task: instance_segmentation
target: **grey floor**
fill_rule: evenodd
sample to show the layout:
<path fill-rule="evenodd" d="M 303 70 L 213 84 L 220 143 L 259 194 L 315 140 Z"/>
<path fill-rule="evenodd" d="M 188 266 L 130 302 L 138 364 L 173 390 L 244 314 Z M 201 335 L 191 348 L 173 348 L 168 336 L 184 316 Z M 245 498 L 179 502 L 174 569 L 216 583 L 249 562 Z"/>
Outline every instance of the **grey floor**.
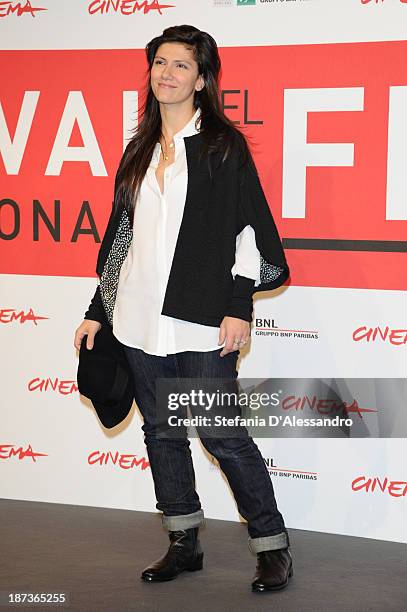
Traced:
<path fill-rule="evenodd" d="M 0 588 L 3 598 L 6 591 L 65 592 L 69 598 L 68 606 L 18 606 L 22 609 L 126 612 L 143 610 L 161 612 L 184 611 L 261 611 L 265 610 L 299 612 L 319 610 L 325 612 L 407 611 L 407 545 L 366 539 L 289 529 L 294 567 L 294 575 L 287 589 L 279 592 L 260 594 L 251 592 L 250 587 L 256 559 L 247 548 L 247 532 L 245 524 L 207 519 L 201 531 L 201 540 L 205 554 L 203 570 L 194 573 L 184 572 L 171 582 L 152 584 L 145 583 L 139 579 L 140 570 L 167 551 L 168 536 L 162 528 L 159 514 L 68 505 L 8 500 L 0 500 L 1 523 Z"/>

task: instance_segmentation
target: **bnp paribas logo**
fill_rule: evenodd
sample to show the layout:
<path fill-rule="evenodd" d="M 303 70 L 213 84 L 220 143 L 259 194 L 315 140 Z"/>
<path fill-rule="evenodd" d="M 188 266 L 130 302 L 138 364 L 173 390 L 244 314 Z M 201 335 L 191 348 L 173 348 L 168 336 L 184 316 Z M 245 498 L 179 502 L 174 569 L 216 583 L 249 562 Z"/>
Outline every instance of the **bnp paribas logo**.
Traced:
<path fill-rule="evenodd" d="M 256 0 L 237 0 L 237 6 L 241 6 L 254 5 L 256 4 Z"/>

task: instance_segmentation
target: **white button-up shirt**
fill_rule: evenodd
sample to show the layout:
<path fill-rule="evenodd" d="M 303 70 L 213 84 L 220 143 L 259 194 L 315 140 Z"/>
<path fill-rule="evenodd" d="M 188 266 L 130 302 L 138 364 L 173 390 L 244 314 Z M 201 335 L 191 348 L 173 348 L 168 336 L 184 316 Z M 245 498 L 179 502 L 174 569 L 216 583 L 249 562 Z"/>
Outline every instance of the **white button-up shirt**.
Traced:
<path fill-rule="evenodd" d="M 113 333 L 119 341 L 128 346 L 141 349 L 147 353 L 160 356 L 186 351 L 208 351 L 218 349 L 226 343 L 218 344 L 220 328 L 186 321 L 161 314 L 166 289 L 185 204 L 187 185 L 187 164 L 184 137 L 196 134 L 195 121 L 201 115 L 198 108 L 194 115 L 184 128 L 174 135 L 175 159 L 164 171 L 162 194 L 155 174 L 161 153 L 161 143 L 156 144 L 150 165 L 143 180 L 135 208 L 132 244 L 121 268 L 113 316 Z M 233 277 L 238 274 L 255 280 L 255 287 L 260 283 L 260 254 L 256 246 L 253 228 L 248 224 L 237 237 L 235 262 L 231 270 Z"/>

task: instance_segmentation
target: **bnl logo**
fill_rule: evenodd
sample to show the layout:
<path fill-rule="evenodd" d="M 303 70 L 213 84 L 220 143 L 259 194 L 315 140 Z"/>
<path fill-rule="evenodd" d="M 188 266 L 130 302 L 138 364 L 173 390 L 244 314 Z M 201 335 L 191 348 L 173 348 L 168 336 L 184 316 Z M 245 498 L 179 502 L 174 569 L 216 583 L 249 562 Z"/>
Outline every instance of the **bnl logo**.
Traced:
<path fill-rule="evenodd" d="M 256 318 L 255 321 L 255 328 L 258 329 L 278 329 L 274 319 L 264 318 Z"/>

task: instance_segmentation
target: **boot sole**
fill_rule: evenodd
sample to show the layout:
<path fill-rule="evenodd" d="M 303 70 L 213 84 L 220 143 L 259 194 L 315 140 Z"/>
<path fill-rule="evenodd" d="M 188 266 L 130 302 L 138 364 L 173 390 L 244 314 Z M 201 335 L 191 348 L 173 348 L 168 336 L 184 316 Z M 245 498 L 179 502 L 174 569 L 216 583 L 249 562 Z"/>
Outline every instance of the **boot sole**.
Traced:
<path fill-rule="evenodd" d="M 182 569 L 173 576 L 163 578 L 152 575 L 151 576 L 147 575 L 141 575 L 141 579 L 146 582 L 156 582 L 169 581 L 175 579 L 178 575 L 184 571 L 188 571 L 191 572 L 201 570 L 203 569 L 203 553 L 201 553 L 193 563 L 186 567 Z"/>
<path fill-rule="evenodd" d="M 293 569 L 291 565 L 288 575 L 287 580 L 283 583 L 279 585 L 274 586 L 260 585 L 252 585 L 252 591 L 255 592 L 276 591 L 283 589 L 288 585 L 289 579 L 289 578 L 293 576 Z"/>

